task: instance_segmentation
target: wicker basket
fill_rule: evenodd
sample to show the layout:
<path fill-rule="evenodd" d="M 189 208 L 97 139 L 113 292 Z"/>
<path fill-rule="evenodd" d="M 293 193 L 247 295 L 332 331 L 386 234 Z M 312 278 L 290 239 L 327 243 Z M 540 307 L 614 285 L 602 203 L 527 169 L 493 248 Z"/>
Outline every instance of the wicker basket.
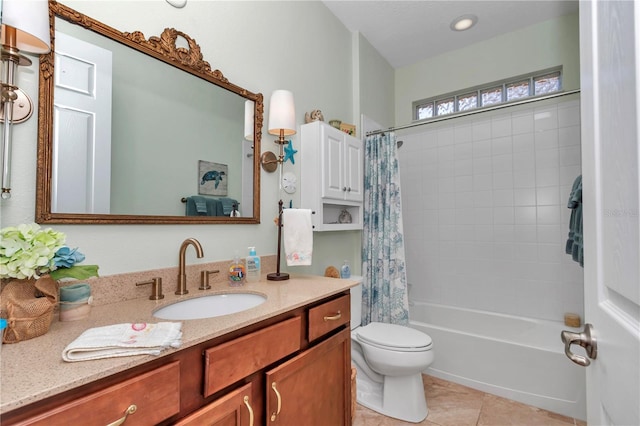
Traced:
<path fill-rule="evenodd" d="M 15 343 L 37 337 L 48 332 L 53 318 L 54 309 L 58 299 L 58 283 L 47 275 L 38 279 L 20 280 L 13 280 L 4 285 L 0 297 L 0 310 L 1 316 L 6 318 L 8 323 L 2 337 L 3 343 Z"/>

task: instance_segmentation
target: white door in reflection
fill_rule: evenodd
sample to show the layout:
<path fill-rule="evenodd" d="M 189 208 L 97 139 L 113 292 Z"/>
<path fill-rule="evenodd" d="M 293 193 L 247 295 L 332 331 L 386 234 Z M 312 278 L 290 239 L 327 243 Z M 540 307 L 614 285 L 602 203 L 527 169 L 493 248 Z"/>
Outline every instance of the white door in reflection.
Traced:
<path fill-rule="evenodd" d="M 62 33 L 56 32 L 55 76 L 54 101 L 52 195 L 52 213 L 110 213 L 111 160 L 112 52 Z"/>

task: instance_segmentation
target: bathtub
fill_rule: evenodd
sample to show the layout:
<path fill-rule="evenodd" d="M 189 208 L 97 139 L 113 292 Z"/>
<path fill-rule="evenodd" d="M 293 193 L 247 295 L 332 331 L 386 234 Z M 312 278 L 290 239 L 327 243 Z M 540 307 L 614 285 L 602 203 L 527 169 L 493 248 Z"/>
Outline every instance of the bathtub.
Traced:
<path fill-rule="evenodd" d="M 564 355 L 564 348 L 559 336 L 562 329 L 575 330 L 559 322 L 532 319 L 417 301 L 410 301 L 410 326 L 431 336 L 434 345 L 435 361 L 424 373 L 479 390 L 578 419 L 586 420 L 585 369 L 573 363 Z"/>

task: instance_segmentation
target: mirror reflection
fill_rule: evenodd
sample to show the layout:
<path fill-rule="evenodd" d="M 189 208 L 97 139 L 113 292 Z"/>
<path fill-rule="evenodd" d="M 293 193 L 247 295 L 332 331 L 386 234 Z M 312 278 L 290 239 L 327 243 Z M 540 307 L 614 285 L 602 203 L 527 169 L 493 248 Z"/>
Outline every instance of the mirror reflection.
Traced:
<path fill-rule="evenodd" d="M 88 30 L 76 12 L 60 4 L 51 4 L 54 10 L 55 46 L 51 61 L 41 61 L 41 118 L 38 153 L 45 170 L 38 179 L 37 218 L 46 223 L 259 223 L 259 184 L 258 159 L 252 154 L 255 148 L 258 153 L 262 120 L 262 95 L 249 92 L 228 82 L 220 71 L 211 71 L 209 64 L 203 61 L 198 44 L 186 34 L 169 28 L 159 37 L 144 38 L 140 33 L 120 33 L 98 22 Z M 253 134 L 245 134 L 245 101 L 253 108 Z"/>

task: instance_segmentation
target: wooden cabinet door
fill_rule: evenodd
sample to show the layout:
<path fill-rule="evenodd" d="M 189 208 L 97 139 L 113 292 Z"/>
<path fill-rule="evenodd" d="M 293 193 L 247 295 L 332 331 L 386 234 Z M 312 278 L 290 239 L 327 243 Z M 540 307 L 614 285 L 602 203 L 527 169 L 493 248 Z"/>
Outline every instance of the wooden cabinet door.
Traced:
<path fill-rule="evenodd" d="M 266 390 L 267 394 L 266 423 L 272 425 L 338 426 L 351 424 L 350 351 L 350 330 L 346 329 L 266 373 Z"/>
<path fill-rule="evenodd" d="M 261 408 L 252 405 L 252 384 L 248 383 L 242 387 L 214 401 L 179 421 L 175 426 L 254 426 L 254 414 Z"/>

